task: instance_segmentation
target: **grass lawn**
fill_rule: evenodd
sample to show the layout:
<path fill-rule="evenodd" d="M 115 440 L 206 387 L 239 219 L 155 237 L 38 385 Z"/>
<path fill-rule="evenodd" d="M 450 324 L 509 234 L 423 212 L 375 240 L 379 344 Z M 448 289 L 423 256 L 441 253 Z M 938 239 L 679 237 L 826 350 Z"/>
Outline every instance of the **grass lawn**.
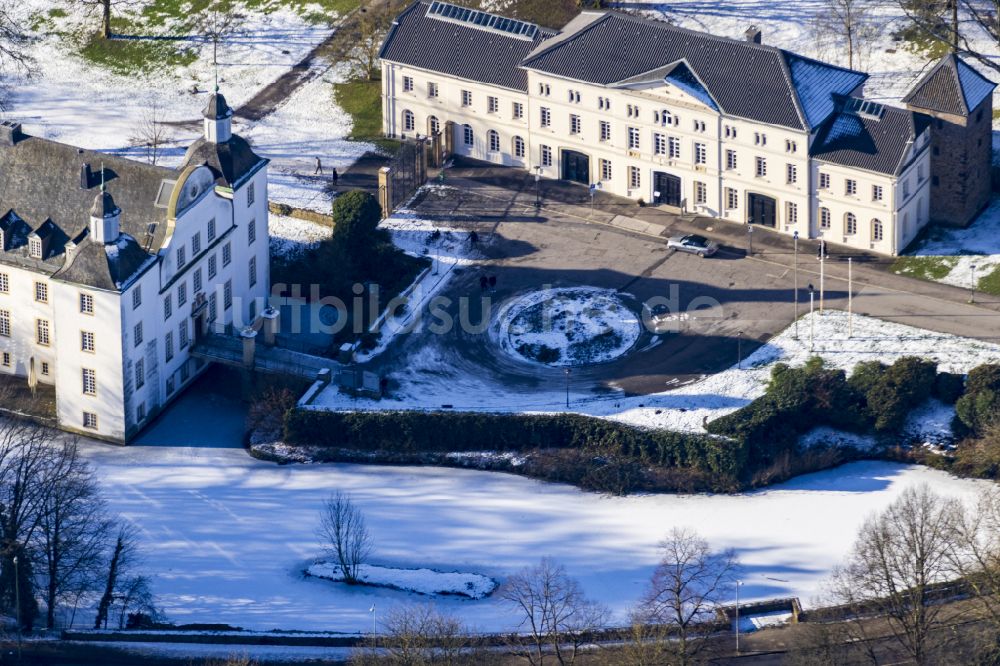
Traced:
<path fill-rule="evenodd" d="M 928 280 L 939 280 L 945 277 L 957 264 L 958 258 L 949 256 L 901 256 L 896 259 L 891 267 L 893 273 Z"/>
<path fill-rule="evenodd" d="M 381 81 L 356 80 L 334 84 L 334 96 L 336 103 L 352 117 L 352 131 L 348 138 L 352 140 L 372 142 L 389 152 L 396 152 L 400 142 L 382 137 Z"/>
<path fill-rule="evenodd" d="M 978 290 L 992 295 L 1000 295 L 1000 266 L 987 275 L 979 279 L 977 287 Z"/>

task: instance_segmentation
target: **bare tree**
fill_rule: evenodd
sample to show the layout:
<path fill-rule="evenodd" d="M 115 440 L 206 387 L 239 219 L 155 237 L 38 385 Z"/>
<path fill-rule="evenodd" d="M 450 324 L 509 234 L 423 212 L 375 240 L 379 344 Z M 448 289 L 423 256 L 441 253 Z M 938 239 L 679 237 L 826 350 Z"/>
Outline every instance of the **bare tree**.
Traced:
<path fill-rule="evenodd" d="M 104 39 L 108 39 L 112 37 L 111 29 L 112 13 L 113 7 L 124 5 L 135 4 L 136 0 L 68 0 L 69 2 L 82 5 L 88 10 L 96 13 L 100 12 L 101 22 L 100 36 Z"/>
<path fill-rule="evenodd" d="M 669 646 L 673 653 L 671 663 L 688 666 L 705 644 L 704 637 L 698 635 L 696 626 L 713 618 L 715 609 L 732 594 L 739 565 L 734 550 L 712 552 L 708 542 L 689 529 L 673 528 L 660 546 L 663 556 L 639 605 L 638 619 L 648 624 L 671 625 L 674 639 Z"/>
<path fill-rule="evenodd" d="M 47 476 L 50 489 L 45 499 L 38 532 L 37 547 L 39 562 L 36 570 L 42 579 L 41 586 L 46 608 L 46 627 L 55 628 L 57 608 L 72 599 L 74 607 L 82 596 L 99 588 L 102 557 L 111 525 L 106 518 L 106 506 L 99 494 L 96 480 L 86 462 L 79 456 L 75 442 L 70 442 L 55 448 L 56 456 Z"/>
<path fill-rule="evenodd" d="M 336 559 L 345 582 L 352 584 L 358 583 L 359 567 L 366 562 L 373 550 L 373 541 L 362 513 L 355 505 L 348 494 L 337 491 L 325 503 L 321 517 L 319 536 L 328 550 Z"/>
<path fill-rule="evenodd" d="M 527 634 L 527 643 L 517 639 L 512 641 L 512 649 L 534 666 L 543 666 L 551 661 L 563 665 L 574 663 L 581 647 L 591 634 L 602 627 L 607 617 L 607 609 L 586 598 L 578 582 L 567 574 L 565 568 L 546 558 L 535 566 L 526 568 L 510 577 L 500 589 L 498 597 L 514 608 L 521 618 L 519 628 Z"/>
<path fill-rule="evenodd" d="M 933 663 L 935 650 L 941 648 L 952 634 L 939 630 L 955 617 L 955 610 L 934 601 L 935 585 L 947 581 L 952 565 L 951 558 L 955 545 L 954 527 L 958 522 L 961 508 L 957 501 L 937 496 L 926 484 L 908 488 L 881 513 L 869 518 L 861 528 L 848 560 L 834 571 L 831 589 L 836 600 L 848 608 L 854 620 L 847 625 L 854 633 L 854 638 L 871 645 L 870 624 L 864 619 L 875 615 L 884 618 L 892 637 L 908 658 L 919 665 Z"/>
<path fill-rule="evenodd" d="M 162 120 L 158 106 L 154 103 L 143 115 L 129 140 L 131 145 L 139 148 L 144 152 L 146 160 L 155 166 L 162 156 L 165 144 L 170 141 L 170 133 L 166 125 Z"/>
<path fill-rule="evenodd" d="M 351 659 L 352 665 L 382 664 L 394 666 L 409 666 L 439 664 L 451 666 L 481 664 L 490 660 L 488 654 L 477 646 L 468 629 L 458 619 L 441 613 L 430 603 L 392 608 L 383 618 L 378 642 L 360 646 Z"/>
<path fill-rule="evenodd" d="M 104 588 L 103 593 L 99 601 L 94 626 L 95 630 L 106 627 L 112 607 L 123 585 L 129 583 L 128 571 L 138 556 L 138 532 L 130 523 L 120 522 L 107 557 L 107 571 L 104 581 Z"/>
<path fill-rule="evenodd" d="M 115 598 L 117 602 L 118 620 L 118 629 L 127 628 L 127 621 L 133 613 L 147 616 L 151 620 L 157 619 L 159 615 L 155 605 L 155 601 L 151 586 L 150 580 L 147 576 L 139 575 L 130 575 L 121 580 Z"/>
<path fill-rule="evenodd" d="M 381 46 L 394 18 L 394 14 L 388 5 L 361 7 L 346 27 L 345 34 L 349 36 L 351 46 L 345 54 L 347 60 L 351 63 L 358 74 L 369 81 L 376 80 L 380 74 L 379 54 Z"/>
<path fill-rule="evenodd" d="M 817 42 L 821 44 L 831 40 L 838 53 L 842 49 L 846 50 L 849 69 L 860 65 L 860 61 L 869 54 L 873 43 L 878 38 L 881 28 L 875 20 L 873 13 L 874 6 L 871 0 L 825 0 L 816 18 L 816 28 Z"/>
<path fill-rule="evenodd" d="M 241 30 L 245 22 L 246 16 L 235 11 L 232 3 L 225 0 L 214 0 L 196 15 L 194 31 L 204 35 L 206 39 L 212 43 L 213 51 L 212 63 L 218 63 L 218 46 L 228 38 Z"/>
<path fill-rule="evenodd" d="M 954 53 L 967 56 L 999 73 L 1000 61 L 995 57 L 1000 44 L 1000 0 L 897 0 L 915 34 L 925 39 L 949 46 Z M 975 41 L 983 38 L 992 43 L 993 47 L 983 50 L 975 47 Z"/>
<path fill-rule="evenodd" d="M 30 74 L 34 68 L 35 62 L 28 49 L 33 39 L 23 30 L 23 21 L 18 20 L 13 12 L 17 5 L 16 0 L 0 0 L 0 69 L 6 73 L 21 74 Z"/>

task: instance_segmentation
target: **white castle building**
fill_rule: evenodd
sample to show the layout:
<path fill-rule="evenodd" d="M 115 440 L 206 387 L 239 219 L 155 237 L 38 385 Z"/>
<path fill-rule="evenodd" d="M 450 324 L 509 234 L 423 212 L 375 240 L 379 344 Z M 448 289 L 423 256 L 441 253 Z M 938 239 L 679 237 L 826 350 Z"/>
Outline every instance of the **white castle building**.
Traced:
<path fill-rule="evenodd" d="M 252 320 L 263 307 L 269 290 L 267 162 L 231 131 L 232 110 L 216 90 L 204 111 L 204 135 L 188 148 L 182 167 L 171 169 L 102 154 L 23 134 L 18 123 L 3 123 L 0 134 L 0 373 L 54 386 L 59 427 L 114 442 L 127 442 L 204 369 L 205 363 L 188 355 L 192 344 L 209 332 L 225 332 Z"/>
<path fill-rule="evenodd" d="M 417 0 L 398 16 L 381 50 L 384 133 L 400 138 L 440 133 L 449 153 L 527 169 L 547 177 L 598 185 L 608 192 L 683 211 L 777 230 L 890 255 L 900 253 L 931 219 L 965 226 L 986 205 L 989 196 L 990 134 L 993 84 L 955 56 L 945 57 L 907 96 L 905 110 L 863 99 L 863 86 L 869 75 L 813 60 L 761 43 L 761 32 L 751 28 L 743 41 L 719 37 L 612 11 L 584 11 L 559 31 L 438 1 Z"/>

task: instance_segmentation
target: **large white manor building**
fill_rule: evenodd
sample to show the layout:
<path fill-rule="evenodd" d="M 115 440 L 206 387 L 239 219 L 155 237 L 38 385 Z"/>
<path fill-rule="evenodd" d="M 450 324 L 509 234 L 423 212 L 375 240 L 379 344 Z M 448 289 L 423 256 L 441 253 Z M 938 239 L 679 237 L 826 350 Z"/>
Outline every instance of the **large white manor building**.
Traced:
<path fill-rule="evenodd" d="M 269 290 L 267 161 L 255 155 L 246 141 L 231 133 L 231 110 L 217 91 L 204 110 L 204 135 L 188 148 L 182 167 L 170 169 L 89 151 L 24 134 L 17 123 L 6 122 L 0 128 L 0 372 L 55 387 L 58 425 L 64 429 L 111 441 L 126 442 L 205 368 L 203 362 L 188 355 L 192 345 L 209 331 L 221 332 L 251 321 L 263 307 Z"/>
<path fill-rule="evenodd" d="M 989 197 L 990 135 L 993 84 L 955 56 L 944 57 L 909 93 L 906 110 L 863 99 L 867 74 L 830 65 L 762 44 L 759 30 L 748 30 L 745 41 L 723 38 L 612 11 L 585 11 L 557 32 L 519 21 L 441 2 L 418 0 L 398 16 L 381 50 L 384 132 L 391 137 L 443 134 L 444 148 L 451 153 L 530 170 L 546 177 L 599 185 L 604 191 L 701 215 L 768 226 L 784 232 L 886 254 L 899 254 L 929 220 L 965 225 L 984 207 Z"/>

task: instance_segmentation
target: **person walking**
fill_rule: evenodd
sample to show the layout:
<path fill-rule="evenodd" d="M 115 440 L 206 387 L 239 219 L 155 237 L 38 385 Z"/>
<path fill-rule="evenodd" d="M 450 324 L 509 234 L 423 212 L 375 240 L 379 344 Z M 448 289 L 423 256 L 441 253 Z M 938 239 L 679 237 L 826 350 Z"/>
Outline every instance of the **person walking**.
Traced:
<path fill-rule="evenodd" d="M 335 188 L 337 186 L 338 182 L 339 175 L 337 170 L 335 166 L 332 169 L 331 178 L 332 184 Z"/>
<path fill-rule="evenodd" d="M 316 156 L 315 161 L 315 166 L 314 175 L 323 175 L 323 168 L 320 156 Z"/>

